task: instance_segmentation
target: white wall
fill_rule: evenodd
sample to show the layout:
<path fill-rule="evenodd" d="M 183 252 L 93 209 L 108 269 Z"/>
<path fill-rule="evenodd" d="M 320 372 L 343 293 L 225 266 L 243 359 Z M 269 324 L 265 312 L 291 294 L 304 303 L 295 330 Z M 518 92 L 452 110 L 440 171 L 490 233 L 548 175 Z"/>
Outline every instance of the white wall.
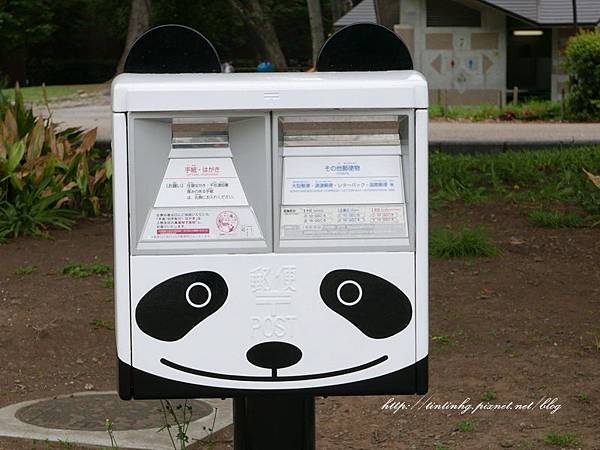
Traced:
<path fill-rule="evenodd" d="M 503 97 L 506 85 L 506 18 L 502 13 L 473 1 L 463 0 L 462 3 L 480 11 L 482 15 L 481 28 L 461 27 L 426 27 L 426 0 L 401 0 L 400 23 L 394 30 L 402 37 L 412 49 L 415 68 L 426 76 L 431 93 L 430 102 L 435 103 L 439 101 L 451 103 L 496 103 Z M 440 98 L 447 95 L 445 101 Z"/>
<path fill-rule="evenodd" d="M 569 37 L 573 34 L 572 27 L 567 28 L 556 28 L 552 29 L 552 64 L 551 87 L 551 96 L 552 100 L 558 101 L 562 99 L 563 89 L 566 94 L 568 88 L 568 84 L 569 78 L 563 66 L 564 62 L 565 62 L 563 54 L 565 48 Z"/>

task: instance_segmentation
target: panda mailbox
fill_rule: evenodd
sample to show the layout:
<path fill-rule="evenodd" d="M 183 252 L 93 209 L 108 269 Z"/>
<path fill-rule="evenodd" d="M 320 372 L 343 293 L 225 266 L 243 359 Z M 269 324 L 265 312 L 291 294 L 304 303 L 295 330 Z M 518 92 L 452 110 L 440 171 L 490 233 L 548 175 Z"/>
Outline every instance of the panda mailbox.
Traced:
<path fill-rule="evenodd" d="M 377 70 L 376 56 L 362 58 L 339 49 L 349 46 L 344 30 L 330 39 L 323 49 L 316 72 L 255 74 L 167 73 L 172 69 L 156 65 L 162 54 L 143 41 L 153 34 L 141 38 L 129 54 L 130 71 L 113 81 L 113 120 L 116 326 L 121 398 L 233 397 L 240 399 L 286 396 L 309 399 L 315 396 L 426 393 L 427 387 L 428 322 L 427 171 L 427 84 L 419 73 L 408 70 Z M 174 72 L 219 72 L 219 63 L 208 58 L 201 69 L 185 70 L 186 60 Z M 362 70 L 347 62 L 357 58 L 369 66 Z M 174 49 L 161 49 L 177 65 Z M 392 34 L 378 27 L 376 33 Z"/>

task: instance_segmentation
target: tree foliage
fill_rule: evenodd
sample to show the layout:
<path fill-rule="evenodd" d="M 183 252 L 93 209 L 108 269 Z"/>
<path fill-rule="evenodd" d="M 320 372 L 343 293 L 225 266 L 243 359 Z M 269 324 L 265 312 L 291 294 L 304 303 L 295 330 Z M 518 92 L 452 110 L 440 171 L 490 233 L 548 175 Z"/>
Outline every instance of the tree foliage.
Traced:
<path fill-rule="evenodd" d="M 33 84 L 69 84 L 101 82 L 111 78 L 125 46 L 131 2 L 126 0 L 0 0 L 0 73 L 11 75 L 12 81 Z M 232 7 L 228 0 L 152 0 L 151 25 L 178 23 L 193 27 L 206 36 L 215 46 L 223 61 L 232 61 L 237 69 L 252 70 L 261 58 L 265 57 L 263 47 L 244 19 Z M 259 0 L 265 15 L 274 27 L 283 53 L 290 67 L 307 67 L 311 58 L 311 40 L 307 0 Z M 333 0 L 321 0 L 325 35 L 331 34 Z M 20 65 L 19 71 L 15 70 L 17 59 Z M 244 4 L 249 0 L 238 0 Z"/>
<path fill-rule="evenodd" d="M 217 0 L 180 0 L 176 2 L 168 0 L 153 0 L 153 13 L 154 25 L 169 23 L 177 23 L 190 26 L 198 30 L 211 41 L 224 61 L 232 60 L 236 66 L 249 68 L 255 67 L 258 60 L 264 56 L 262 47 L 242 16 L 237 13 L 229 1 Z M 281 48 L 291 66 L 308 64 L 311 52 L 310 30 L 306 0 L 260 0 L 263 11 L 274 27 L 280 42 Z M 332 25 L 330 17 L 327 13 L 324 18 L 326 30 Z M 329 0 L 324 0 L 323 5 L 325 14 L 330 11 Z"/>
<path fill-rule="evenodd" d="M 261 55 L 260 59 L 270 61 L 275 68 L 281 70 L 285 70 L 287 66 L 286 58 L 282 50 L 278 36 L 272 20 L 260 0 L 228 0 L 231 6 L 246 23 L 254 36 L 260 50 Z"/>
<path fill-rule="evenodd" d="M 0 2 L 0 49 L 6 52 L 10 52 L 14 50 L 26 48 L 39 43 L 51 36 L 56 27 L 54 20 L 55 16 L 48 0 L 6 0 Z"/>
<path fill-rule="evenodd" d="M 600 30 L 584 32 L 570 38 L 565 52 L 566 64 L 571 80 L 570 90 L 568 98 L 568 105 L 571 115 L 576 118 L 600 118 Z"/>

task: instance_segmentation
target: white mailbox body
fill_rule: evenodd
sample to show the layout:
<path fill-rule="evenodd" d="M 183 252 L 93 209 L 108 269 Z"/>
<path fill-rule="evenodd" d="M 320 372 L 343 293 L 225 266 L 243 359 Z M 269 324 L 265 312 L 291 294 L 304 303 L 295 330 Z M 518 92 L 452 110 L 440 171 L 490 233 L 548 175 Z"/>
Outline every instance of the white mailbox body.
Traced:
<path fill-rule="evenodd" d="M 116 324 L 120 395 L 124 398 L 222 397 L 253 394 L 302 392 L 308 395 L 425 393 L 427 389 L 428 307 L 427 84 L 421 74 L 413 71 L 382 72 L 237 74 L 126 74 L 116 77 L 112 87 Z"/>

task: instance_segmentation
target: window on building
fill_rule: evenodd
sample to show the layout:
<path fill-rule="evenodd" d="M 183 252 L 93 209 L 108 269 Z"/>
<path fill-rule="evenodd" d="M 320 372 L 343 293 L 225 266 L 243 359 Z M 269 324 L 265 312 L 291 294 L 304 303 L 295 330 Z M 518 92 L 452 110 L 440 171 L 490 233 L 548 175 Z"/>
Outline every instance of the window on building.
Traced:
<path fill-rule="evenodd" d="M 481 27 L 481 12 L 452 0 L 427 0 L 426 6 L 427 20 L 427 27 Z"/>

